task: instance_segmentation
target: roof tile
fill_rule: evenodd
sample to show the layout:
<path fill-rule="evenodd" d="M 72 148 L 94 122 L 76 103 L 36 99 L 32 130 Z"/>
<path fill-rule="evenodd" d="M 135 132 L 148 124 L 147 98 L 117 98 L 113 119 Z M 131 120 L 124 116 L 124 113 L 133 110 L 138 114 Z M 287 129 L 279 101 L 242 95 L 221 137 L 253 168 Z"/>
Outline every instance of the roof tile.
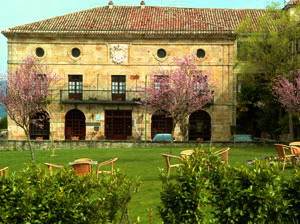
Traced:
<path fill-rule="evenodd" d="M 144 9 L 139 6 L 114 6 L 111 8 L 104 6 L 102 7 L 94 8 L 52 18 L 36 22 L 11 28 L 7 31 L 3 31 L 3 33 L 36 33 L 45 32 L 70 33 L 78 32 L 82 33 L 113 32 L 145 33 L 149 32 L 174 33 L 217 32 L 215 33 L 236 30 L 238 24 L 248 15 L 252 17 L 255 24 L 258 17 L 265 14 L 266 10 L 260 9 L 226 9 L 192 8 L 162 7 L 146 6 Z"/>

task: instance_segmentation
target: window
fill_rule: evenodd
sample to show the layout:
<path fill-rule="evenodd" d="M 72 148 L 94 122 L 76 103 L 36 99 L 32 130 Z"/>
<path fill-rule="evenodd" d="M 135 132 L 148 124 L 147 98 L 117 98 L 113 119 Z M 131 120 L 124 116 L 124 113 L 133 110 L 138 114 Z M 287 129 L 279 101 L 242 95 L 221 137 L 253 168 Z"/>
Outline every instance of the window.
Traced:
<path fill-rule="evenodd" d="M 39 83 L 40 87 L 41 93 L 42 94 L 44 95 L 45 93 L 45 89 L 48 89 L 47 75 L 45 74 L 37 74 L 37 82 L 35 83 Z"/>
<path fill-rule="evenodd" d="M 169 78 L 168 76 L 156 75 L 154 78 L 154 88 L 157 89 L 168 88 L 169 84 Z"/>
<path fill-rule="evenodd" d="M 72 51 L 72 56 L 75 57 L 79 57 L 81 53 L 79 49 L 77 48 L 73 48 Z"/>
<path fill-rule="evenodd" d="M 45 111 L 41 111 L 32 116 L 30 122 L 29 130 L 31 139 L 35 139 L 38 137 L 44 139 L 49 139 L 50 133 L 50 121 L 49 114 Z"/>
<path fill-rule="evenodd" d="M 197 52 L 197 57 L 200 58 L 204 58 L 206 54 L 204 50 L 202 49 L 198 49 Z"/>
<path fill-rule="evenodd" d="M 198 76 L 194 77 L 194 89 L 193 91 L 196 95 L 198 92 L 200 96 L 205 91 L 207 91 L 208 81 L 207 83 L 208 77 L 206 75 L 204 76 Z"/>
<path fill-rule="evenodd" d="M 126 88 L 126 76 L 124 75 L 112 75 L 112 94 L 112 100 L 123 101 L 125 100 Z"/>
<path fill-rule="evenodd" d="M 69 88 L 69 98 L 75 100 L 82 100 L 82 94 L 83 88 L 82 75 L 69 75 L 68 90 Z"/>
<path fill-rule="evenodd" d="M 41 57 L 43 57 L 45 53 L 43 48 L 39 47 L 37 48 L 36 49 L 36 56 Z"/>
<path fill-rule="evenodd" d="M 163 49 L 159 49 L 157 52 L 157 56 L 160 58 L 162 58 L 166 57 L 166 51 Z"/>

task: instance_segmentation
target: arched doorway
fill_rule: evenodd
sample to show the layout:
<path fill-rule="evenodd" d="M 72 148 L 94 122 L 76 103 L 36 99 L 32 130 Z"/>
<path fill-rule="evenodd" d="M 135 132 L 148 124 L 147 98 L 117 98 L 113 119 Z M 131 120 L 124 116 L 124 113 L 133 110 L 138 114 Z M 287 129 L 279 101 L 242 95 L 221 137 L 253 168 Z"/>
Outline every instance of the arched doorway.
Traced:
<path fill-rule="evenodd" d="M 205 141 L 209 141 L 211 138 L 211 119 L 210 115 L 206 112 L 202 110 L 199 110 L 192 113 L 189 118 L 189 140 L 192 141 L 196 140 L 199 138 Z"/>
<path fill-rule="evenodd" d="M 49 115 L 46 111 L 42 111 L 37 113 L 31 118 L 30 126 L 29 127 L 30 139 L 38 139 L 49 140 L 50 134 L 50 119 Z"/>
<path fill-rule="evenodd" d="M 85 116 L 80 110 L 74 109 L 68 112 L 65 117 L 65 139 L 67 140 L 71 140 L 72 136 L 78 136 L 79 138 L 79 140 L 85 140 L 86 131 Z"/>
<path fill-rule="evenodd" d="M 153 138 L 156 134 L 163 133 L 172 133 L 172 131 L 173 119 L 170 117 L 168 117 L 166 112 L 156 112 L 156 113 L 152 115 L 151 122 L 151 136 L 152 140 Z"/>

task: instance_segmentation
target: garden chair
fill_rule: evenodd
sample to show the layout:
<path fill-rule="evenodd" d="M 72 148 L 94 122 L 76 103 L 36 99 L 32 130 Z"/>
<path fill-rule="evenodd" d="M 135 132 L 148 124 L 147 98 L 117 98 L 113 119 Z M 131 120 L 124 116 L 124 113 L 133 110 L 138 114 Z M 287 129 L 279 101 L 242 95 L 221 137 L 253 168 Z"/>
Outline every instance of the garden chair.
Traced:
<path fill-rule="evenodd" d="M 291 150 L 290 146 L 285 145 L 281 144 L 274 144 L 275 147 L 278 155 L 278 163 L 284 162 L 283 163 L 283 170 L 285 169 L 286 163 L 288 159 L 291 159 L 292 163 L 293 166 L 294 164 L 294 160 L 296 156 L 295 154 L 286 154 L 286 150 L 291 151 Z"/>
<path fill-rule="evenodd" d="M 53 168 L 61 169 L 61 170 L 65 171 L 65 168 L 62 166 L 50 163 L 44 163 L 44 165 L 46 165 L 48 167 L 50 175 L 53 175 Z"/>
<path fill-rule="evenodd" d="M 86 174 L 91 174 L 92 170 L 92 166 L 91 162 L 87 161 L 81 161 L 83 162 L 78 161 L 74 163 L 71 164 L 73 165 L 71 165 L 75 173 L 79 176 L 88 175 Z"/>
<path fill-rule="evenodd" d="M 1 169 L 0 170 L 0 176 L 3 176 L 3 178 L 6 174 L 6 170 L 7 172 L 8 167 L 6 167 Z"/>
<path fill-rule="evenodd" d="M 222 162 L 226 163 L 227 165 L 229 160 L 229 159 L 228 157 L 230 148 L 225 148 L 221 149 L 215 152 L 215 154 L 221 157 Z"/>
<path fill-rule="evenodd" d="M 114 158 L 109 160 L 99 163 L 101 164 L 98 164 L 96 171 L 96 174 L 98 180 L 99 173 L 100 174 L 112 174 L 114 171 L 114 164 L 116 160 L 117 162 L 118 158 Z M 109 166 L 110 164 L 110 169 L 108 170 L 102 170 L 105 165 L 106 167 Z"/>
<path fill-rule="evenodd" d="M 177 167 L 183 165 L 183 163 L 181 163 L 183 160 L 183 158 L 178 156 L 171 155 L 165 154 L 160 154 L 165 158 L 167 170 L 166 171 L 168 176 L 170 173 L 170 169 L 173 167 Z M 171 159 L 175 159 L 180 161 L 180 163 L 176 163 L 172 164 L 171 161 Z"/>

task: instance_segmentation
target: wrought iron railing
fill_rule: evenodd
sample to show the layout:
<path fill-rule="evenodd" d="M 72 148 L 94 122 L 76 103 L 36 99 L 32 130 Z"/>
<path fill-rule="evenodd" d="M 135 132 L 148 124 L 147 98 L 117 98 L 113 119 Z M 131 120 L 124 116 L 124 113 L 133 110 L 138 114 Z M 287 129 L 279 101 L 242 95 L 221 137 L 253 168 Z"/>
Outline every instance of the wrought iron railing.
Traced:
<path fill-rule="evenodd" d="M 118 102 L 125 102 L 134 103 L 141 100 L 141 97 L 143 92 L 142 91 L 134 90 L 127 90 L 123 93 L 116 93 L 111 90 L 88 90 L 76 91 L 76 92 L 69 90 L 60 90 L 60 102 L 63 103 L 81 102 L 84 103 L 97 103 Z"/>

